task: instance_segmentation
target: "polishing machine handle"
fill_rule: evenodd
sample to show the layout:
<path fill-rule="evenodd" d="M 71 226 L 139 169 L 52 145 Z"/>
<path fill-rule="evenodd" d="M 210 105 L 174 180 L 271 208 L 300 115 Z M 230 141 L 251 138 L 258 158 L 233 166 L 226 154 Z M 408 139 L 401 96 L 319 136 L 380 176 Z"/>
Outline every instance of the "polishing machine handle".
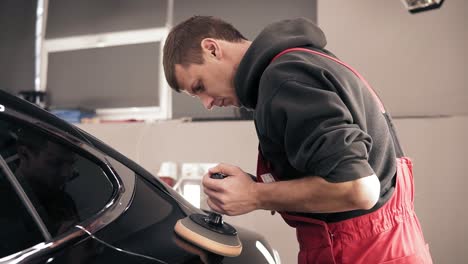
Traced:
<path fill-rule="evenodd" d="M 208 216 L 208 222 L 213 225 L 218 226 L 223 224 L 222 216 L 219 214 L 214 212 L 210 212 Z M 210 178 L 215 179 L 223 179 L 227 177 L 227 176 L 221 173 L 215 173 L 211 174 Z"/>

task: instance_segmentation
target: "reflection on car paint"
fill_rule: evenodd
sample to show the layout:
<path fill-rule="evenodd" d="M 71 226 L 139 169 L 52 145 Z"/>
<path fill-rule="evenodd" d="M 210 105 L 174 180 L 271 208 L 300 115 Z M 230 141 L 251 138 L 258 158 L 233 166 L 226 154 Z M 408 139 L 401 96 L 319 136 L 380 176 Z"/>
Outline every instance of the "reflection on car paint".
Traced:
<path fill-rule="evenodd" d="M 153 260 L 159 263 L 166 264 L 167 264 L 167 262 L 148 256 L 141 254 L 125 250 L 114 246 L 94 236 L 94 235 L 84 228 L 82 226 L 76 225 L 76 227 L 82 230 L 95 240 L 113 249 L 123 253 L 139 257 L 146 259 Z"/>

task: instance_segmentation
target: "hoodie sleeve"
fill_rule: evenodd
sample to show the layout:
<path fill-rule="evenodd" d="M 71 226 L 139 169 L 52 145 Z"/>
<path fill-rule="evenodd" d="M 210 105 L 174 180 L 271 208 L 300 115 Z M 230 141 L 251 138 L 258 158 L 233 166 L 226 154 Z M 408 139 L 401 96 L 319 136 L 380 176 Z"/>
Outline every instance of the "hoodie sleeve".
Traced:
<path fill-rule="evenodd" d="M 353 118 L 349 110 L 335 91 L 318 88 L 321 82 L 312 80 L 308 83 L 292 79 L 283 82 L 269 100 L 267 119 L 268 135 L 279 144 L 283 145 L 290 164 L 298 170 L 310 175 L 322 177 L 330 182 L 344 182 L 375 174 L 367 161 L 372 143 L 371 137 L 353 122 Z"/>

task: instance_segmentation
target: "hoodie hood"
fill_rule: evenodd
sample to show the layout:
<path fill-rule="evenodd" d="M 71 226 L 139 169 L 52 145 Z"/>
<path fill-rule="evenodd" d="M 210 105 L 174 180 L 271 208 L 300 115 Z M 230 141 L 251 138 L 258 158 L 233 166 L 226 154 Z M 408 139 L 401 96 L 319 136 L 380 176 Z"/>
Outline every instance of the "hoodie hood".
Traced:
<path fill-rule="evenodd" d="M 303 18 L 295 19 L 283 20 L 269 25 L 258 35 L 246 52 L 240 63 L 234 79 L 236 93 L 240 101 L 241 105 L 250 109 L 255 109 L 257 101 L 258 89 L 260 79 L 264 71 L 274 57 L 285 49 L 296 47 L 307 46 L 322 49 L 326 46 L 326 39 L 323 31 L 310 20 Z"/>

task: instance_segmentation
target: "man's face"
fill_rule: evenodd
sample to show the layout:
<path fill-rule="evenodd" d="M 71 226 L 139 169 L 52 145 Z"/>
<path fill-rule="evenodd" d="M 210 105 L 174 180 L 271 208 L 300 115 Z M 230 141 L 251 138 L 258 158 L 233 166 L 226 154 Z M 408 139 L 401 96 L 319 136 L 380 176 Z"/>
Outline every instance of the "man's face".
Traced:
<path fill-rule="evenodd" d="M 188 94 L 199 99 L 206 109 L 210 109 L 214 106 L 222 107 L 229 106 L 239 106 L 239 102 L 234 87 L 234 77 L 237 66 L 231 61 L 220 55 L 220 53 L 211 52 L 208 50 L 203 50 L 204 64 L 191 64 L 185 67 L 179 64 L 175 65 L 175 70 L 177 81 L 182 90 Z"/>

